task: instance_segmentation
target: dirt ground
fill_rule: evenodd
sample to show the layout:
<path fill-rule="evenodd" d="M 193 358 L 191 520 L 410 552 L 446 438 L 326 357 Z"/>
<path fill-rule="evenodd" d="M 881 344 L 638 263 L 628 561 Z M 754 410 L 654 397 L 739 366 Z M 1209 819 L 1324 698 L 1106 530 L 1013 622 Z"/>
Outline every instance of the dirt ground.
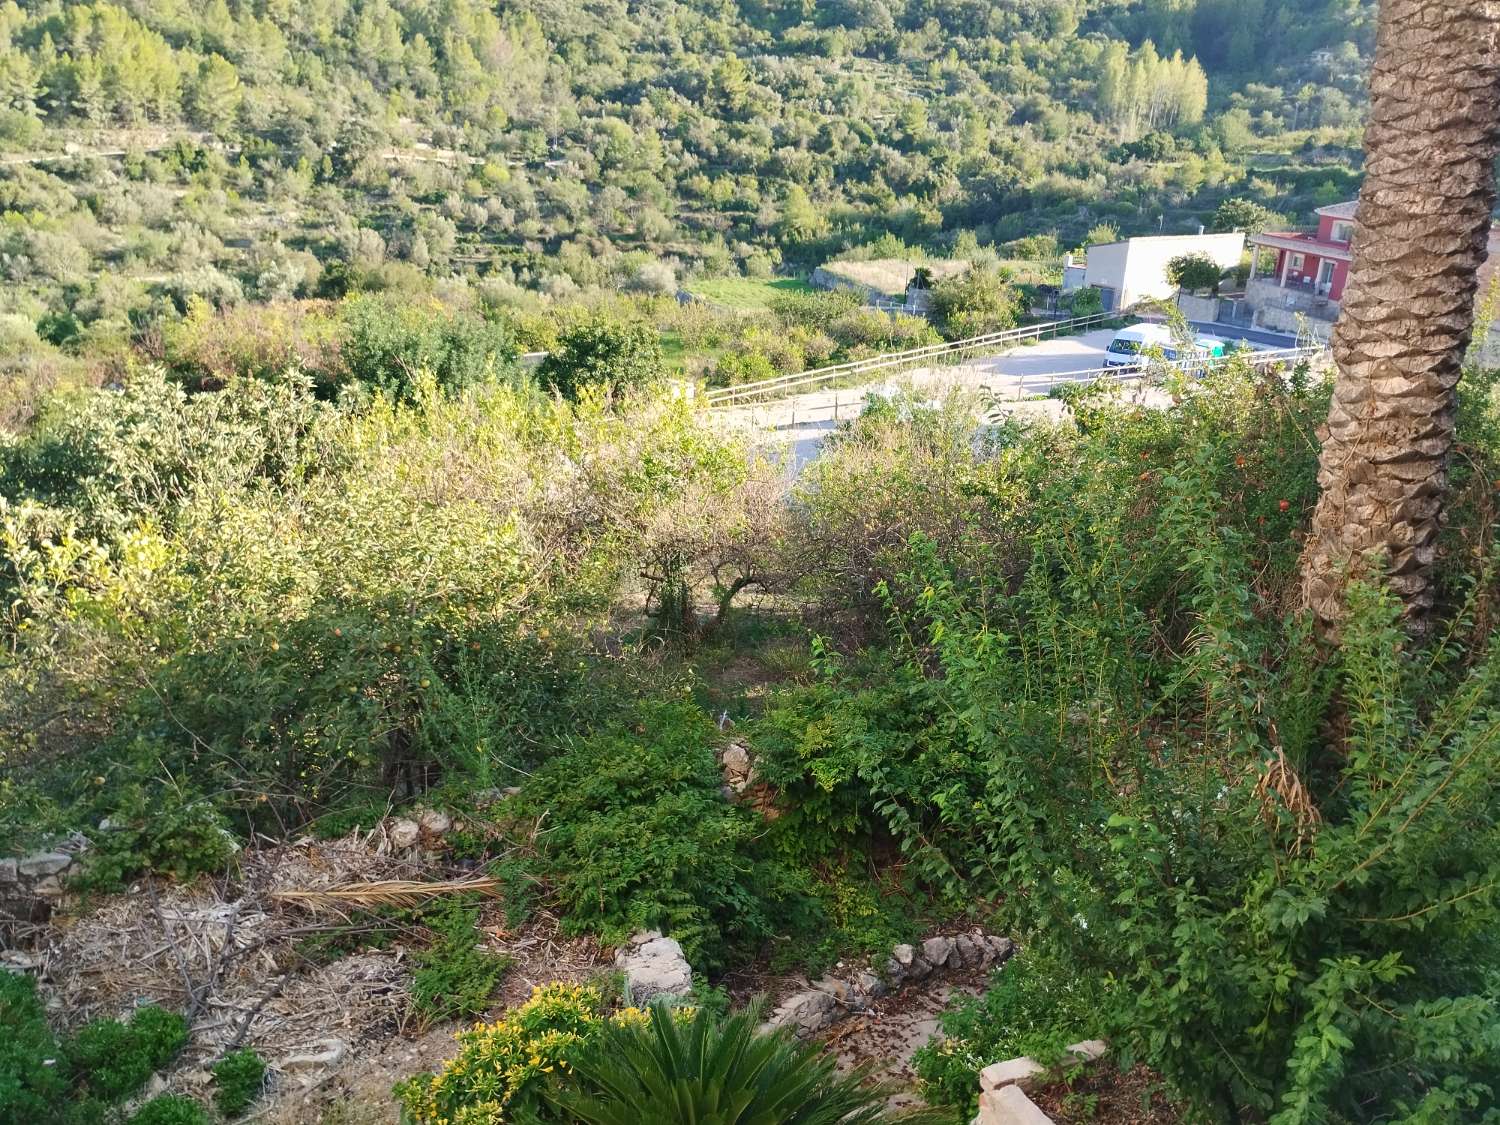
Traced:
<path fill-rule="evenodd" d="M 191 1043 L 165 1078 L 167 1090 L 205 1098 L 211 1089 L 207 1066 L 225 1050 L 253 1047 L 269 1064 L 268 1094 L 245 1120 L 276 1125 L 395 1125 L 393 1082 L 436 1067 L 453 1053 L 456 1022 L 421 1028 L 409 1010 L 410 953 L 427 935 L 371 926 L 372 941 L 344 932 L 334 953 L 309 949 L 335 929 L 358 931 L 369 915 L 339 895 L 376 885 L 432 884 L 455 874 L 422 840 L 400 847 L 386 824 L 333 841 L 304 840 L 246 851 L 235 879 L 184 886 L 143 881 L 122 894 L 73 900 L 4 957 L 6 967 L 32 973 L 56 1021 L 69 1030 L 99 1016 L 120 1017 L 149 1002 L 188 1013 Z M 821 1038 L 845 1068 L 869 1063 L 877 1077 L 911 1087 L 910 1057 L 937 1029 L 938 1016 L 955 992 L 981 990 L 984 972 L 937 972 L 836 1023 Z M 512 962 L 491 1009 L 492 1016 L 525 1000 L 534 986 L 554 980 L 589 980 L 612 971 L 612 952 L 592 939 L 563 937 L 556 919 L 543 911 L 511 930 L 498 903 L 481 911 L 482 941 Z M 763 992 L 774 1001 L 807 986 L 805 978 L 750 968 L 723 983 L 738 1002 Z M 903 1093 L 893 1104 L 915 1104 L 915 1096 Z"/>

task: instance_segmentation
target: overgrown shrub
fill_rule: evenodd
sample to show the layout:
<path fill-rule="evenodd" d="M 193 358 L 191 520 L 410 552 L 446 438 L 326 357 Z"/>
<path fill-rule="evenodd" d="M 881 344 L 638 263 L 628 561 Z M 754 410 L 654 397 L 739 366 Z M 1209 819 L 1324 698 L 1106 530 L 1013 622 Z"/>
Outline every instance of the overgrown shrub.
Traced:
<path fill-rule="evenodd" d="M 1171 411 L 1133 409 L 1099 390 L 1075 399 L 1072 425 L 1024 438 L 974 466 L 967 486 L 996 510 L 1015 542 L 986 561 L 919 540 L 886 590 L 888 649 L 852 663 L 824 661 L 825 687 L 816 699 L 791 699 L 757 737 L 765 771 L 838 841 L 885 833 L 922 884 L 1002 905 L 1002 916 L 1023 933 L 1046 934 L 1062 974 L 1112 982 L 1083 1030 L 1073 1014 L 1040 1032 L 1105 1034 L 1127 1061 L 1147 1061 L 1205 1116 L 1276 1121 L 1361 1120 L 1374 1105 L 1412 1120 L 1457 1120 L 1482 1113 L 1500 1076 L 1494 932 L 1500 747 L 1500 660 L 1472 623 L 1495 589 L 1496 559 L 1470 528 L 1450 527 L 1450 633 L 1418 651 L 1397 630 L 1394 605 L 1374 591 L 1355 592 L 1353 616 L 1338 650 L 1321 648 L 1295 610 L 1298 516 L 1310 503 L 1321 395 L 1227 367 L 1199 387 L 1178 386 L 1183 403 Z"/>
<path fill-rule="evenodd" d="M 511 959 L 478 949 L 478 909 L 457 901 L 444 901 L 421 913 L 421 919 L 433 933 L 433 942 L 415 953 L 411 989 L 413 1008 L 423 1023 L 476 1015 L 485 1010 L 492 995 L 511 963 Z"/>
<path fill-rule="evenodd" d="M 62 427 L 66 440 L 41 436 L 12 450 L 20 505 L 0 511 L 11 651 L 0 663 L 0 724 L 11 797 L 0 808 L 0 831 L 29 838 L 43 829 L 40 806 L 53 801 L 59 828 L 111 819 L 95 858 L 120 879 L 149 861 L 180 871 L 223 869 L 232 842 L 219 831 L 223 814 L 237 832 L 255 823 L 278 831 L 348 801 L 366 806 L 373 794 L 411 794 L 457 771 L 477 787 L 511 784 L 557 736 L 616 704 L 584 657 L 576 626 L 607 606 L 662 508 L 705 478 L 738 479 L 748 462 L 738 439 L 709 430 L 682 404 L 659 400 L 575 406 L 499 387 L 460 399 L 430 393 L 419 405 L 379 404 L 355 415 L 328 410 L 315 440 L 288 435 L 304 415 L 270 412 L 253 425 L 225 398 L 280 401 L 288 387 L 250 382 L 186 399 L 157 380 L 154 393 L 120 405 L 136 430 L 174 434 L 154 461 L 127 457 L 131 443 L 102 438 L 117 424 L 106 394 Z M 305 457 L 317 471 L 293 472 Z"/>
<path fill-rule="evenodd" d="M 96 1020 L 84 1026 L 68 1045 L 67 1051 L 72 1067 L 90 1092 L 106 1102 L 118 1101 L 139 1090 L 153 1073 L 171 1061 L 188 1041 L 187 1024 L 181 1015 L 151 1005 L 136 1010 L 127 1023 L 105 1018 Z"/>
<path fill-rule="evenodd" d="M 931 310 L 934 320 L 948 339 L 960 339 L 1002 331 L 1014 327 L 1025 310 L 1020 295 L 1007 274 L 991 269 L 975 267 L 960 275 L 942 280 L 933 286 L 931 293 Z"/>
<path fill-rule="evenodd" d="M 755 842 L 761 828 L 753 812 L 725 802 L 720 792 L 723 781 L 714 754 L 716 731 L 705 715 L 690 702 L 650 702 L 639 705 L 629 722 L 578 739 L 533 773 L 513 811 L 542 819 L 547 829 L 536 838 L 544 870 L 565 911 L 565 926 L 599 932 L 607 941 L 622 941 L 635 931 L 656 928 L 678 939 L 695 965 L 710 967 L 723 963 L 727 950 L 768 935 L 783 875 L 774 864 L 756 862 Z"/>
<path fill-rule="evenodd" d="M 517 347 L 509 330 L 502 324 L 433 304 L 425 306 L 377 295 L 363 295 L 349 299 L 340 314 L 344 336 L 339 354 L 350 379 L 405 401 L 413 398 L 425 375 L 444 392 L 458 390 L 486 382 L 506 382 L 518 379 Z"/>
<path fill-rule="evenodd" d="M 0 970 L 0 1025 L 5 1031 L 0 1037 L 0 1125 L 27 1125 L 46 1120 L 49 1114 L 67 1095 L 71 1076 L 67 1058 L 47 1022 L 45 1011 L 35 992 L 35 983 L 30 977 Z"/>
<path fill-rule="evenodd" d="M 1109 981 L 1078 973 L 1074 964 L 1048 957 L 1044 947 L 1030 947 L 1005 964 L 983 996 L 961 999 L 941 1016 L 941 1034 L 917 1051 L 912 1063 L 929 1103 L 953 1107 L 966 1122 L 976 1114 L 979 1091 L 977 1072 L 989 1064 L 1023 1055 L 1049 1063 L 1060 1056 L 1067 1045 L 1093 1036 L 1098 1013 L 1108 1001 Z"/>
<path fill-rule="evenodd" d="M 659 334 L 651 325 L 637 320 L 617 320 L 604 314 L 598 314 L 563 330 L 554 349 L 548 353 L 538 370 L 538 377 L 543 385 L 570 399 L 577 399 L 587 388 L 595 388 L 609 393 L 647 387 L 662 380 L 666 374 Z"/>
<path fill-rule="evenodd" d="M 241 1115 L 260 1097 L 265 1083 L 266 1063 L 254 1049 L 244 1048 L 225 1054 L 211 1066 L 215 1084 L 214 1100 L 219 1112 L 229 1119 Z"/>
<path fill-rule="evenodd" d="M 212 1125 L 212 1118 L 195 1100 L 181 1095 L 160 1095 L 143 1104 L 129 1119 L 128 1125 Z"/>

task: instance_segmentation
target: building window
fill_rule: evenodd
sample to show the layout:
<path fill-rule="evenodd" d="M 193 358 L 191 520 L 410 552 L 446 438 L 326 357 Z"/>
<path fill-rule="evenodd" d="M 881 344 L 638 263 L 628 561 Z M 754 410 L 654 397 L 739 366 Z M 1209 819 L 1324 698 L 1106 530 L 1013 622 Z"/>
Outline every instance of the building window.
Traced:
<path fill-rule="evenodd" d="M 1353 224 L 1346 222 L 1339 222 L 1332 225 L 1331 236 L 1332 240 L 1338 242 L 1350 242 L 1352 238 L 1353 228 Z"/>
<path fill-rule="evenodd" d="M 1305 265 L 1305 256 L 1301 253 L 1292 253 L 1290 259 L 1290 269 L 1301 272 Z"/>

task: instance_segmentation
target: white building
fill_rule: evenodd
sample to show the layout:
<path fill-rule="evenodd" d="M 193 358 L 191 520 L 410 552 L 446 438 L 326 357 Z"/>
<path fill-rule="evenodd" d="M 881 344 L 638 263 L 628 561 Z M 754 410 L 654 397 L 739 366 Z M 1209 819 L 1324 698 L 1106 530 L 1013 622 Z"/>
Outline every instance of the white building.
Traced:
<path fill-rule="evenodd" d="M 1074 262 L 1064 269 L 1064 291 L 1093 286 L 1101 290 L 1105 311 L 1123 310 L 1147 299 L 1171 299 L 1177 288 L 1167 279 L 1166 266 L 1172 259 L 1189 254 L 1205 254 L 1227 271 L 1240 264 L 1246 239 L 1242 231 L 1229 233 L 1138 237 L 1089 247 L 1086 262 L 1080 270 Z"/>

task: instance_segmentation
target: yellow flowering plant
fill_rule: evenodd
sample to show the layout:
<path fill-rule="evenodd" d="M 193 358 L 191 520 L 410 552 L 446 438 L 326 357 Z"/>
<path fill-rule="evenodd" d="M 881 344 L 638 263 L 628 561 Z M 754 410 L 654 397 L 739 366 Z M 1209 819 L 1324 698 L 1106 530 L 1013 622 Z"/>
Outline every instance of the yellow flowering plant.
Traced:
<path fill-rule="evenodd" d="M 406 1120 L 415 1125 L 499 1125 L 518 1121 L 551 1121 L 553 1111 L 540 1093 L 547 1083 L 567 1077 L 572 1061 L 607 1026 L 643 1025 L 649 1017 L 643 1009 L 629 1007 L 611 1012 L 604 992 L 597 986 L 558 982 L 536 987 L 527 1001 L 494 1023 L 479 1023 L 456 1034 L 461 1050 L 436 1073 L 419 1075 L 394 1087 Z"/>

